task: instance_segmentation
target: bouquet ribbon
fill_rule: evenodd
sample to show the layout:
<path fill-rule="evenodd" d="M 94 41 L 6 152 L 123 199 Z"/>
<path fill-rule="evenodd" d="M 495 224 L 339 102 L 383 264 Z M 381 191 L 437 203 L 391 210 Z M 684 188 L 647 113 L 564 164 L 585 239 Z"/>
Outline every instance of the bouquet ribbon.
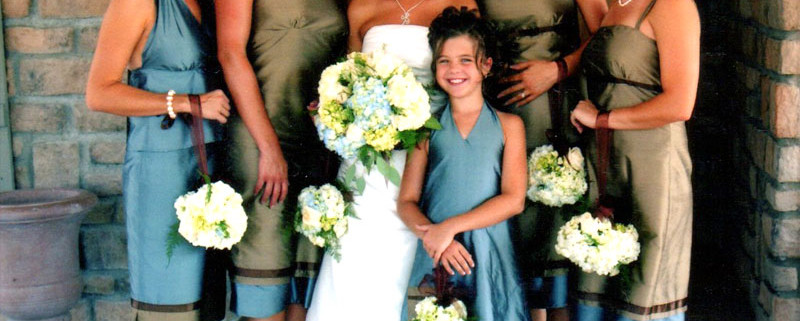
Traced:
<path fill-rule="evenodd" d="M 198 162 L 199 169 L 204 175 L 208 176 L 209 171 L 208 170 L 206 148 L 204 141 L 203 121 L 202 114 L 202 107 L 200 99 L 198 95 L 192 94 L 188 95 L 191 108 L 191 136 L 195 150 L 195 154 Z"/>
<path fill-rule="evenodd" d="M 562 132 L 562 118 L 561 109 L 563 105 L 566 88 L 565 87 L 565 80 L 568 75 L 567 65 L 564 59 L 557 59 L 556 61 L 558 68 L 558 78 L 557 88 L 552 88 L 548 96 L 549 101 L 551 124 L 551 128 L 546 130 L 546 136 L 553 146 L 559 155 L 567 155 L 569 147 Z"/>
<path fill-rule="evenodd" d="M 596 124 L 596 138 L 598 153 L 598 159 L 599 163 L 597 169 L 599 199 L 597 208 L 594 213 L 594 217 L 613 219 L 614 211 L 612 203 L 611 197 L 606 194 L 608 170 L 610 163 L 610 153 L 613 134 L 613 130 L 608 127 L 608 112 L 602 112 L 598 114 Z"/>

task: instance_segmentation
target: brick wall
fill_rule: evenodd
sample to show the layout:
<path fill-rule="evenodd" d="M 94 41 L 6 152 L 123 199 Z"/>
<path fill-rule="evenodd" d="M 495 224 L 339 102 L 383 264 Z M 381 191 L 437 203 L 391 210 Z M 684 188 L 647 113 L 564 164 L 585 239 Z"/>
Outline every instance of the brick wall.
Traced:
<path fill-rule="evenodd" d="M 722 7 L 722 18 L 703 31 L 720 32 L 720 48 L 705 48 L 702 73 L 718 80 L 701 82 L 699 105 L 689 125 L 695 163 L 695 192 L 699 203 L 724 204 L 732 209 L 730 216 L 703 217 L 704 213 L 696 213 L 698 225 L 705 219 L 709 229 L 727 222 L 735 238 L 713 238 L 709 240 L 730 248 L 733 255 L 741 245 L 742 253 L 733 272 L 750 282 L 751 304 L 759 320 L 800 320 L 800 293 L 798 281 L 800 266 L 800 0 L 731 0 L 722 5 L 700 4 L 704 7 Z M 102 15 L 109 0 L 2 0 L 6 44 L 8 84 L 16 184 L 18 188 L 51 187 L 80 187 L 100 195 L 100 204 L 87 216 L 81 231 L 81 261 L 85 286 L 82 300 L 71 312 L 73 321 L 127 320 L 129 314 L 124 221 L 119 195 L 121 191 L 121 164 L 124 153 L 125 118 L 87 111 L 83 97 L 84 86 Z M 717 192 L 713 177 L 723 177 L 731 171 L 731 191 Z M 732 219 L 743 222 L 738 225 L 729 223 Z M 705 36 L 704 44 L 714 43 Z M 733 162 L 730 170 L 722 167 Z M 731 151 L 733 155 L 716 155 Z"/>
<path fill-rule="evenodd" d="M 741 231 L 746 257 L 740 263 L 750 281 L 751 301 L 758 320 L 800 320 L 800 291 L 798 287 L 798 271 L 800 267 L 800 0 L 737 0 L 731 2 L 728 39 L 734 40 L 730 47 L 737 79 L 730 84 L 735 88 L 731 103 L 732 111 L 738 114 L 739 136 L 735 141 L 736 158 L 740 165 L 738 177 L 746 192 L 739 196 L 749 201 L 744 208 L 749 216 Z"/>
<path fill-rule="evenodd" d="M 110 0 L 2 0 L 4 23 L 10 111 L 16 186 L 20 188 L 77 187 L 89 190 L 99 196 L 100 201 L 83 222 L 80 238 L 81 265 L 84 279 L 83 299 L 71 312 L 73 321 L 127 320 L 128 311 L 128 294 L 126 240 L 121 200 L 121 165 L 124 153 L 125 118 L 87 111 L 83 95 L 101 18 Z"/>

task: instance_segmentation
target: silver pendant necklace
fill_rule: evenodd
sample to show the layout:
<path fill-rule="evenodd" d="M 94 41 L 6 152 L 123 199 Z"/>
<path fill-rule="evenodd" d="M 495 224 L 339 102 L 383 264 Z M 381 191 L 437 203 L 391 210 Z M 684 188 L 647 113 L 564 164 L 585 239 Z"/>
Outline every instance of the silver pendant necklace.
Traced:
<path fill-rule="evenodd" d="M 425 1 L 426 0 L 422 0 L 417 3 L 408 9 L 406 10 L 398 0 L 394 0 L 404 13 L 400 16 L 402 26 L 403 25 L 408 25 L 410 22 L 410 12 L 413 10 Z M 629 0 L 627 1 L 631 1 L 633 0 Z"/>
<path fill-rule="evenodd" d="M 627 5 L 634 0 L 618 0 L 618 4 L 622 7 L 626 6 Z"/>

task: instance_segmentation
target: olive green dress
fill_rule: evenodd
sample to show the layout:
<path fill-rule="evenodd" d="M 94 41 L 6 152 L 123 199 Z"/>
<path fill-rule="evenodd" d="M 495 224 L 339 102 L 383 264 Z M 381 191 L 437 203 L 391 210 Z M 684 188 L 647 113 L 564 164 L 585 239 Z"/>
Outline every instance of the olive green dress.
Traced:
<path fill-rule="evenodd" d="M 240 117 L 234 114 L 230 119 L 228 152 L 230 157 L 229 169 L 236 188 L 243 196 L 245 209 L 249 216 L 248 229 L 241 243 L 233 248 L 234 280 L 237 284 L 263 286 L 293 284 L 292 296 L 298 296 L 299 303 L 309 303 L 310 293 L 305 292 L 309 277 L 313 277 L 321 259 L 321 252 L 304 238 L 293 233 L 292 222 L 297 195 L 301 189 L 311 184 L 320 185 L 335 175 L 335 170 L 326 171 L 327 152 L 317 137 L 315 129 L 305 107 L 317 97 L 316 88 L 322 70 L 344 53 L 347 25 L 341 0 L 256 0 L 254 4 L 252 28 L 248 52 L 261 88 L 267 112 L 278 137 L 282 151 L 289 167 L 289 195 L 283 203 L 271 208 L 257 201 L 259 196 L 252 193 L 257 177 L 258 165 L 258 149 Z M 249 299 L 240 295 L 239 300 Z M 329 167 L 336 169 L 336 163 Z"/>
<path fill-rule="evenodd" d="M 676 122 L 661 127 L 644 130 L 615 130 L 611 147 L 607 189 L 608 195 L 618 200 L 615 204 L 615 220 L 622 223 L 633 223 L 639 232 L 642 251 L 638 260 L 629 265 L 631 272 L 607 279 L 591 274 L 582 274 L 578 295 L 581 305 L 600 306 L 625 318 L 636 320 L 651 320 L 680 317 L 686 309 L 692 230 L 691 162 L 688 151 L 686 131 L 683 122 Z M 639 31 L 639 26 L 653 5 L 653 0 L 634 27 L 619 25 L 601 27 L 583 52 L 582 64 L 587 81 L 589 98 L 600 110 L 611 110 L 633 106 L 651 99 L 661 93 L 659 54 L 656 42 Z M 593 138 L 590 142 L 591 159 L 597 160 L 596 148 Z M 578 320 L 596 320 L 578 313 Z"/>
<path fill-rule="evenodd" d="M 580 44 L 577 7 L 574 0 L 484 0 L 479 2 L 483 15 L 497 24 L 501 34 L 514 35 L 521 54 L 513 61 L 517 63 L 532 60 L 542 60 L 553 61 L 572 53 Z M 565 276 L 570 265 L 569 261 L 556 253 L 554 249 L 557 231 L 574 213 L 575 209 L 571 206 L 556 208 L 528 201 L 525 212 L 512 219 L 512 235 L 515 244 L 520 273 L 525 283 L 542 281 L 536 278 L 546 277 Z M 546 129 L 552 128 L 550 110 L 550 100 L 554 94 L 553 89 L 524 106 L 512 107 L 511 112 L 520 116 L 525 124 L 528 155 L 537 147 L 550 143 L 545 134 Z M 562 278 L 560 289 L 538 289 L 529 290 L 528 302 L 532 308 L 547 308 L 562 307 L 566 305 L 566 280 Z M 568 122 L 569 108 L 577 102 L 575 98 L 576 87 L 569 78 L 565 84 L 566 91 L 563 103 L 558 108 L 561 113 L 561 126 L 563 134 L 572 134 L 573 129 Z M 552 298 L 552 291 L 557 291 L 556 298 Z M 532 287 L 526 284 L 526 288 Z"/>

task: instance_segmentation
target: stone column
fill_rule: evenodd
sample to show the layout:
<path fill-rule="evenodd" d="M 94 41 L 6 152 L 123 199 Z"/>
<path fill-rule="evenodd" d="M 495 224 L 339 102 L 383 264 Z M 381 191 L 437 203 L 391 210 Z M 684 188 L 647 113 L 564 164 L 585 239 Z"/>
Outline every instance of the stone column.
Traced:
<path fill-rule="evenodd" d="M 747 263 L 751 279 L 752 303 L 758 320 L 800 320 L 800 292 L 798 288 L 798 271 L 800 267 L 800 0 L 737 0 L 731 2 L 733 12 L 730 26 L 732 45 L 738 77 L 738 95 L 731 100 L 731 111 L 739 114 L 741 134 L 738 138 L 739 154 L 737 158 L 746 170 L 742 171 L 743 181 L 748 183 L 750 203 L 750 218 L 743 230 L 745 248 L 751 261 Z"/>

